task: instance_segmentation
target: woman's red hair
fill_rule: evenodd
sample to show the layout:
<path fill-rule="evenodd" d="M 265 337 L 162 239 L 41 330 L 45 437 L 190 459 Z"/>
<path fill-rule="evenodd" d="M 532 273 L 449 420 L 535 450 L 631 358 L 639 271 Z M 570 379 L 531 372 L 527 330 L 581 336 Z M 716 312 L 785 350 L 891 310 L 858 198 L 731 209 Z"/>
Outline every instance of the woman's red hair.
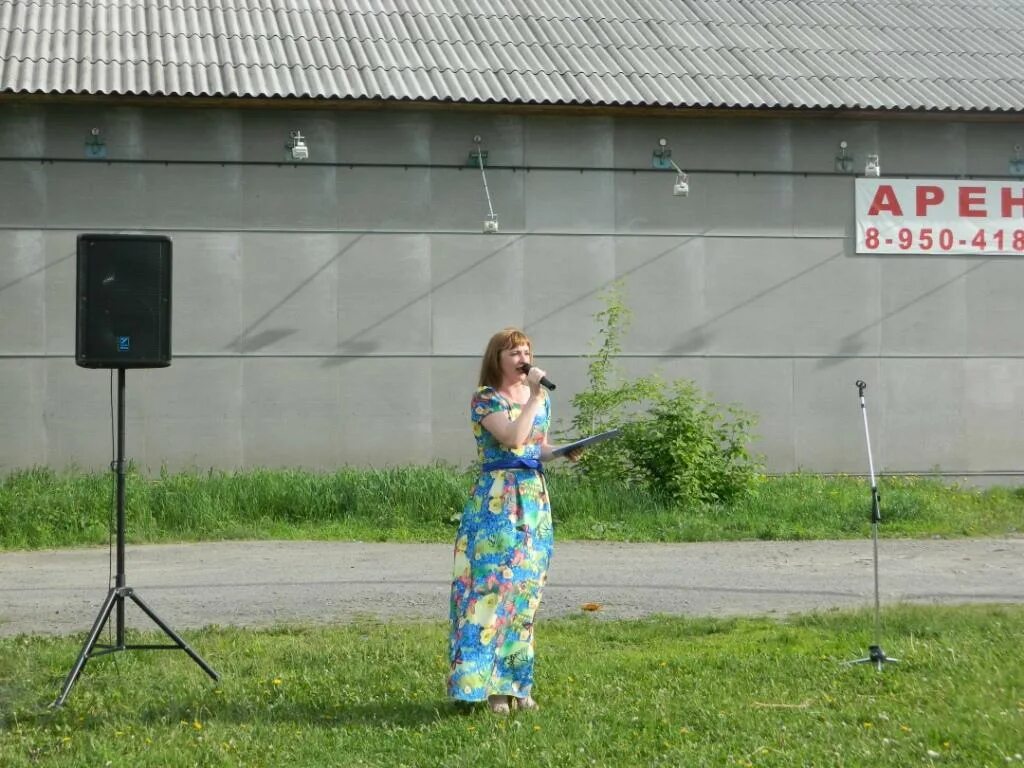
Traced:
<path fill-rule="evenodd" d="M 525 333 L 518 329 L 510 327 L 493 334 L 488 344 L 482 359 L 478 387 L 488 386 L 496 389 L 502 385 L 502 376 L 500 364 L 501 352 L 506 349 L 511 349 L 525 344 L 529 347 L 532 360 L 532 343 Z"/>

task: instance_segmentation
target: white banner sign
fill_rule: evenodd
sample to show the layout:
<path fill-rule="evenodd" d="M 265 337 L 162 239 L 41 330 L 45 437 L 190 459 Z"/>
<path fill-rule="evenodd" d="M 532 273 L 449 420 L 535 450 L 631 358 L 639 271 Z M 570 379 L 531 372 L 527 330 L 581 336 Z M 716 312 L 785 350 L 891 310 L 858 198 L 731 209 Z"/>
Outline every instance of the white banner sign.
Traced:
<path fill-rule="evenodd" d="M 905 179 L 880 179 L 856 178 L 855 195 L 857 233 L 856 253 L 864 254 L 953 254 L 1024 255 L 1024 181 Z"/>

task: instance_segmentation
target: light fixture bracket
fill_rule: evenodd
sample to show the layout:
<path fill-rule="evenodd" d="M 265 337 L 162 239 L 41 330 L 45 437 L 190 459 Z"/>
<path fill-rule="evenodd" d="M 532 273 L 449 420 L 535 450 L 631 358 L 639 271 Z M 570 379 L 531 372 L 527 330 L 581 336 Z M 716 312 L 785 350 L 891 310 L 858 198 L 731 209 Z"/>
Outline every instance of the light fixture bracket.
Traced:
<path fill-rule="evenodd" d="M 95 127 L 90 130 L 90 134 L 85 143 L 85 157 L 88 159 L 105 159 L 107 155 L 106 145 L 100 136 L 101 132 L 99 128 Z"/>
<path fill-rule="evenodd" d="M 659 140 L 659 146 L 652 151 L 652 157 L 651 164 L 652 168 L 660 170 L 671 170 L 675 167 L 672 161 L 672 149 L 667 145 L 667 141 L 663 138 Z"/>
<path fill-rule="evenodd" d="M 847 153 L 848 143 L 844 140 L 839 142 L 839 151 L 835 158 L 834 168 L 836 172 L 843 173 L 853 173 L 853 156 Z"/>
<path fill-rule="evenodd" d="M 1022 145 L 1017 143 L 1014 147 L 1015 156 L 1010 159 L 1008 164 L 1009 174 L 1017 176 L 1024 176 L 1024 157 L 1022 157 Z"/>
<path fill-rule="evenodd" d="M 481 166 L 486 167 L 488 166 L 488 151 L 483 149 L 477 149 L 469 152 L 466 167 L 480 168 Z"/>

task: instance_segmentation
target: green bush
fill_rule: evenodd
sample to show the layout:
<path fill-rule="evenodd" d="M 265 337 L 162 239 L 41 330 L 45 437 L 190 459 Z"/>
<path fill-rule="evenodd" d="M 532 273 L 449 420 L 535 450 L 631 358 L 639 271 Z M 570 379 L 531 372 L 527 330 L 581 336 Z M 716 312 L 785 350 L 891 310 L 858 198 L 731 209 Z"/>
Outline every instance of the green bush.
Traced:
<path fill-rule="evenodd" d="M 645 416 L 625 426 L 622 441 L 629 460 L 648 488 L 662 490 L 677 501 L 702 503 L 729 502 L 748 490 L 759 469 L 747 450 L 750 437 L 747 431 L 754 419 L 745 412 L 733 407 L 723 410 L 702 395 L 693 382 L 681 380 L 654 393 L 651 405 Z"/>
<path fill-rule="evenodd" d="M 663 495 L 682 505 L 702 505 L 730 501 L 749 491 L 762 468 L 748 450 L 752 437 L 749 431 L 755 422 L 753 415 L 735 406 L 721 407 L 701 392 L 691 380 L 677 380 L 669 384 L 655 376 L 624 380 L 615 368 L 614 359 L 621 349 L 621 339 L 631 316 L 621 297 L 621 284 L 616 283 L 602 296 L 607 307 L 595 316 L 600 323 L 598 348 L 588 364 L 589 388 L 574 397 L 573 430 L 582 435 L 619 427 L 623 435 L 617 440 L 600 444 L 585 452 L 578 465 L 585 476 L 604 481 L 617 480 Z"/>

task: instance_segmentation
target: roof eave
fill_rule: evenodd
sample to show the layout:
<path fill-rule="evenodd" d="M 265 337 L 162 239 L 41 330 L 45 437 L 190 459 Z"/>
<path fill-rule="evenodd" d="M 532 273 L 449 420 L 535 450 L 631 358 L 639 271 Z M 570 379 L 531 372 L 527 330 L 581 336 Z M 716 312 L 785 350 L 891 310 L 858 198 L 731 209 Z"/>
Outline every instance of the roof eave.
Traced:
<path fill-rule="evenodd" d="M 393 109 L 486 111 L 580 115 L 608 115 L 642 117 L 658 116 L 699 118 L 718 117 L 799 117 L 862 119 L 978 120 L 1015 122 L 1024 121 L 1024 110 L 972 109 L 880 109 L 876 108 L 776 106 L 687 105 L 576 103 L 554 103 L 538 101 L 517 101 L 398 98 L 349 98 L 210 95 L 180 95 L 133 93 L 29 92 L 15 92 L 0 90 L 0 102 L 111 104 L 151 107 L 217 107 L 274 109 L 371 110 Z"/>

